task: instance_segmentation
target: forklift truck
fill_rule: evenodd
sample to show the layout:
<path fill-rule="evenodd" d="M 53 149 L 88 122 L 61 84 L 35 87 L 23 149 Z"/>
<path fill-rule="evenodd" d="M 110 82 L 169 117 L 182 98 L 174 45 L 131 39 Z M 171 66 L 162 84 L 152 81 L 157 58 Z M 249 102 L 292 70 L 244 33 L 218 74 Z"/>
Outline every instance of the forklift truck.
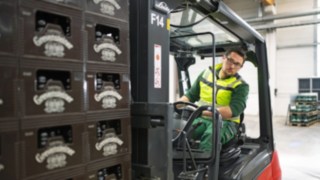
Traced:
<path fill-rule="evenodd" d="M 139 179 L 165 180 L 182 179 L 192 179 L 196 180 L 207 179 L 281 179 L 281 172 L 277 152 L 275 148 L 272 126 L 272 114 L 271 110 L 267 54 L 265 41 L 262 36 L 246 23 L 221 1 L 207 0 L 177 0 L 173 1 L 167 0 L 137 0 L 130 3 L 131 74 L 131 85 L 132 103 L 131 108 L 132 124 L 132 179 Z M 252 63 L 256 70 L 257 76 L 259 135 L 255 137 L 246 136 L 245 127 L 246 116 L 242 116 L 243 120 L 239 129 L 239 135 L 237 141 L 228 147 L 221 146 L 219 134 L 222 120 L 220 114 L 215 109 L 215 104 L 199 107 L 191 103 L 171 102 L 170 95 L 174 94 L 174 100 L 184 94 L 191 86 L 192 67 L 196 66 L 202 59 L 209 59 L 210 65 L 215 66 L 217 59 L 230 47 L 240 47 L 246 51 L 248 63 Z M 193 120 L 199 116 L 205 110 L 213 111 L 213 146 L 211 151 L 205 152 L 196 148 L 197 142 L 191 138 L 192 131 L 197 127 L 192 126 Z M 178 93 L 168 84 L 173 76 L 169 71 L 172 66 L 176 68 L 178 79 Z"/>

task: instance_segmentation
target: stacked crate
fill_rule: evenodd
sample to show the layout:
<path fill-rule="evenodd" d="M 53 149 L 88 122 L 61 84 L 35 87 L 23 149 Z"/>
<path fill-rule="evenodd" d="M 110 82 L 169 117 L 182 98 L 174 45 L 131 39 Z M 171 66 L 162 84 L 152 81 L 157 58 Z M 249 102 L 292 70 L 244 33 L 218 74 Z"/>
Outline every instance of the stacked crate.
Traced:
<path fill-rule="evenodd" d="M 131 141 L 130 137 L 131 133 L 129 93 L 129 24 L 128 1 L 124 0 L 108 1 L 102 1 L 86 0 L 86 6 L 84 14 L 85 42 L 86 47 L 85 56 L 85 76 L 87 85 L 86 102 L 86 124 L 88 140 L 88 155 L 87 159 L 88 179 L 131 179 Z"/>
<path fill-rule="evenodd" d="M 113 1 L 78 0 L 5 0 L 0 2 L 0 24 L 5 25 L 0 27 L 0 83 L 7 88 L 0 88 L 0 179 L 113 179 L 131 179 L 131 158 L 129 88 L 129 46 L 128 1 L 117 0 Z"/>
<path fill-rule="evenodd" d="M 312 124 L 318 120 L 318 107 L 317 98 L 317 94 L 311 93 L 301 93 L 296 96 L 295 101 L 295 105 L 290 107 L 290 123 L 293 125 L 298 125 L 307 126 Z"/>
<path fill-rule="evenodd" d="M 31 0 L 20 0 L 18 5 L 19 23 L 19 57 L 19 76 L 21 92 L 20 102 L 21 106 L 20 128 L 21 158 L 21 179 L 41 179 L 47 177 L 54 179 L 64 179 L 84 176 L 85 164 L 86 163 L 84 157 L 86 153 L 85 144 L 85 128 L 84 124 L 85 120 L 84 97 L 84 77 L 83 72 L 84 62 L 83 51 L 84 49 L 82 24 L 83 20 L 82 4 L 74 0 L 67 3 L 55 3 L 59 1 Z"/>

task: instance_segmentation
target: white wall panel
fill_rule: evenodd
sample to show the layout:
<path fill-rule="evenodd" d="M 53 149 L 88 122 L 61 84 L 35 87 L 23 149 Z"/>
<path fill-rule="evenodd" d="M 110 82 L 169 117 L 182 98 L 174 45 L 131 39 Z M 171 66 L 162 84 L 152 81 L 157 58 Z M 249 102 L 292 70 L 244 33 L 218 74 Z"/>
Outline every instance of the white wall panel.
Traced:
<path fill-rule="evenodd" d="M 285 116 L 287 113 L 287 108 L 290 101 L 290 97 L 298 93 L 298 78 L 305 77 L 312 77 L 314 73 L 314 61 L 313 52 L 314 52 L 313 48 L 292 48 L 288 49 L 282 49 L 278 50 L 277 54 L 276 69 L 277 73 L 276 82 L 276 87 L 278 90 L 277 96 L 276 96 L 275 100 L 274 115 L 281 116 Z"/>
<path fill-rule="evenodd" d="M 277 0 L 276 3 L 277 14 L 278 13 L 290 13 L 305 12 L 314 8 L 314 0 Z"/>
<path fill-rule="evenodd" d="M 249 84 L 249 93 L 247 102 L 247 106 L 245 110 L 245 114 L 248 115 L 258 115 L 259 111 L 259 106 L 257 105 L 259 101 L 258 100 L 258 78 L 257 69 L 252 63 L 248 62 L 246 62 L 243 67 L 239 72 L 239 73 L 244 80 Z"/>
<path fill-rule="evenodd" d="M 279 47 L 284 46 L 286 46 L 291 45 L 289 46 L 295 45 L 312 44 L 314 41 L 314 36 L 313 38 L 314 31 L 314 27 L 313 25 L 309 25 L 307 26 L 302 26 L 286 28 L 278 29 L 277 32 L 277 42 Z M 291 55 L 294 52 L 290 52 Z"/>

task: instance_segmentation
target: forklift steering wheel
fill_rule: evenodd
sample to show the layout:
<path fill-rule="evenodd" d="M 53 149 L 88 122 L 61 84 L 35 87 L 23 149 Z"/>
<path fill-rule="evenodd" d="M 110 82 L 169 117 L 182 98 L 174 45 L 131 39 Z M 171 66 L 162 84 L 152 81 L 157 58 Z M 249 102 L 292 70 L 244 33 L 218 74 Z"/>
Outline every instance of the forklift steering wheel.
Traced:
<path fill-rule="evenodd" d="M 189 102 L 178 101 L 173 104 L 174 106 L 174 111 L 180 115 L 182 115 L 184 111 L 193 112 L 199 107 L 193 103 Z"/>

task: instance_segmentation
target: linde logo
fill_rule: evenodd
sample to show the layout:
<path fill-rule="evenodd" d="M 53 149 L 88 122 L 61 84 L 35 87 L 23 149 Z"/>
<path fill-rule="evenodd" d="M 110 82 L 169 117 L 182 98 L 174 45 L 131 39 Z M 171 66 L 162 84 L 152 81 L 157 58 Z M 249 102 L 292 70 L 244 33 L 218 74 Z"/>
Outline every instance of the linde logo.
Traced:
<path fill-rule="evenodd" d="M 46 168 L 50 170 L 58 168 L 65 167 L 67 164 L 67 155 L 72 156 L 75 154 L 75 150 L 74 150 L 69 147 L 65 145 L 61 144 L 61 145 L 50 147 L 42 153 L 38 153 L 35 155 L 35 159 L 38 163 L 42 163 L 46 160 L 47 163 Z"/>
<path fill-rule="evenodd" d="M 33 100 L 36 105 L 41 105 L 44 101 L 45 103 L 45 107 L 44 111 L 47 113 L 60 113 L 64 111 L 65 109 L 65 101 L 69 103 L 73 102 L 73 98 L 65 92 L 61 90 L 54 90 L 50 91 L 50 90 L 49 91 L 44 93 L 40 95 L 34 95 Z M 49 90 L 50 88 L 52 89 L 56 89 L 57 87 L 55 88 L 49 87 Z"/>
<path fill-rule="evenodd" d="M 123 141 L 117 137 L 114 133 L 108 133 L 110 134 L 106 134 L 104 139 L 101 141 L 96 143 L 95 148 L 99 151 L 103 149 L 103 156 L 107 156 L 115 154 L 117 154 L 118 150 L 117 151 L 117 146 L 121 146 L 123 143 Z"/>
<path fill-rule="evenodd" d="M 44 54 L 49 57 L 53 56 L 54 57 L 64 57 L 65 55 L 64 50 L 65 52 L 65 47 L 70 50 L 71 49 L 73 48 L 73 45 L 64 37 L 60 35 L 54 34 L 47 34 L 39 37 L 37 36 L 33 37 L 33 41 L 35 45 L 39 47 L 45 44 L 44 47 L 45 49 Z"/>
<path fill-rule="evenodd" d="M 115 7 L 118 11 L 121 7 L 117 2 L 118 1 L 112 0 L 94 0 L 92 1 L 96 4 L 100 4 L 100 9 L 101 13 L 102 13 L 114 16 L 115 14 Z"/>
<path fill-rule="evenodd" d="M 104 91 L 100 93 L 96 93 L 94 96 L 94 99 L 98 102 L 102 100 L 102 108 L 105 109 L 110 108 L 114 108 L 116 107 L 116 103 L 117 99 L 120 100 L 122 99 L 122 96 L 113 88 L 115 87 L 110 86 L 106 86 L 105 88 L 104 86 Z"/>
<path fill-rule="evenodd" d="M 156 2 L 155 4 L 155 8 L 159 10 L 168 14 L 170 12 L 170 8 L 168 6 L 165 2 Z"/>

